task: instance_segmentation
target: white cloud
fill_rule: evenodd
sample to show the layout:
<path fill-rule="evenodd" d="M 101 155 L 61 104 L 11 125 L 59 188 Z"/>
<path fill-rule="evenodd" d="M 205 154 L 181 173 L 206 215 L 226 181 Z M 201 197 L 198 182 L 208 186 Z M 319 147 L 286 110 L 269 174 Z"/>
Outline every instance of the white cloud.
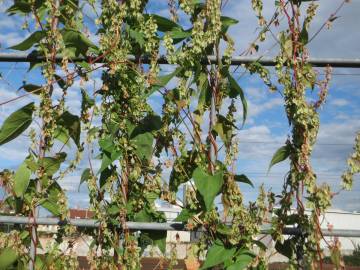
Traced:
<path fill-rule="evenodd" d="M 71 176 L 66 176 L 62 179 L 58 181 L 58 182 L 63 189 L 67 191 L 77 191 L 80 183 L 80 179 L 81 175 L 69 175 Z"/>
<path fill-rule="evenodd" d="M 330 103 L 329 101 L 330 105 L 331 105 L 339 107 L 345 106 L 349 104 L 349 103 L 346 99 L 340 98 L 336 98 L 334 99 L 330 99 Z"/>
<path fill-rule="evenodd" d="M 19 28 L 20 24 L 19 25 L 19 20 L 16 20 L 15 17 L 5 16 L 1 18 L 0 23 L 0 29 L 13 29 L 15 25 L 16 26 Z"/>
<path fill-rule="evenodd" d="M 248 97 L 250 99 L 257 102 L 264 100 L 266 97 L 266 93 L 263 88 L 257 87 L 245 87 L 244 89 L 246 94 Z"/>
<path fill-rule="evenodd" d="M 338 14 L 339 18 L 333 22 L 333 27 L 329 30 L 325 29 L 309 44 L 310 50 L 310 55 L 314 57 L 357 57 L 357 49 L 360 36 L 356 23 L 360 6 L 360 1 L 353 1 L 345 5 Z M 257 19 L 251 7 L 251 1 L 230 1 L 224 10 L 225 15 L 239 19 L 239 24 L 229 29 L 230 33 L 235 39 L 237 53 L 243 52 L 255 38 L 257 34 L 255 30 L 257 26 Z M 333 0 L 330 4 L 326 2 L 321 2 L 314 20 L 310 28 L 309 35 L 312 36 L 343 1 L 341 0 Z M 274 13 L 275 9 L 274 1 L 264 1 L 264 5 L 263 12 L 266 19 L 270 19 Z M 276 43 L 270 34 L 268 34 L 267 40 L 260 44 L 260 54 L 267 51 L 265 50 L 270 48 Z M 280 20 L 281 25 L 279 28 L 271 27 L 272 31 L 276 36 L 286 22 L 286 20 Z M 277 53 L 277 45 L 272 49 L 271 56 Z M 307 6 L 306 2 L 303 4 L 303 11 Z M 350 31 L 351 35 L 348 34 Z"/>
<path fill-rule="evenodd" d="M 0 33 L 1 47 L 6 47 L 4 48 L 10 47 L 16 45 L 21 42 L 25 39 L 22 35 L 19 34 L 19 32 L 11 32 L 7 33 Z"/>
<path fill-rule="evenodd" d="M 24 160 L 28 153 L 27 154 L 26 148 L 26 144 L 25 142 L 19 143 L 19 140 L 23 140 L 23 138 L 19 137 L 14 140 L 14 143 L 10 143 L 6 145 L 2 145 L 0 148 L 0 159 L 2 164 L 6 162 L 7 165 L 10 162 L 14 164 L 15 165 L 11 167 L 13 167 L 19 164 Z M 5 169 L 1 164 L 0 166 L 0 170 Z"/>

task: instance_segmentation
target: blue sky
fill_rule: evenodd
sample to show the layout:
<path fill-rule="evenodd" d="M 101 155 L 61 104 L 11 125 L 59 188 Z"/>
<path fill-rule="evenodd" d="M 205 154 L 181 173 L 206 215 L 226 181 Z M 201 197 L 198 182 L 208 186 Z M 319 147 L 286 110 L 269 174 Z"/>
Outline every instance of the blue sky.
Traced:
<path fill-rule="evenodd" d="M 257 76 L 241 75 L 244 70 L 240 69 L 234 75 L 238 80 L 244 91 L 249 103 L 249 117 L 243 129 L 239 131 L 240 153 L 236 172 L 246 174 L 258 186 L 262 183 L 275 192 L 279 192 L 288 168 L 288 161 L 273 167 L 270 173 L 266 174 L 267 168 L 273 154 L 284 143 L 289 131 L 281 97 L 278 93 L 270 93 Z M 360 69 L 342 69 L 338 68 L 333 70 L 333 77 L 327 102 L 321 109 L 321 125 L 318 143 L 315 148 L 312 158 L 313 166 L 320 181 L 329 182 L 336 192 L 340 185 L 340 176 L 346 167 L 346 159 L 352 151 L 356 131 L 360 131 Z M 360 6 L 360 1 L 352 1 L 341 9 L 331 28 L 323 30 L 309 46 L 311 57 L 342 58 L 360 58 L 360 33 L 357 28 L 360 23 L 358 13 Z M 242 1 L 229 0 L 223 14 L 240 20 L 238 24 L 229 31 L 234 38 L 236 46 L 236 56 L 244 51 L 256 36 L 256 18 L 250 7 L 250 0 Z M 40 85 L 42 81 L 38 71 L 27 73 L 28 64 L 20 63 L 0 63 L 0 72 L 2 76 L 0 83 L 0 101 L 6 101 L 24 93 L 17 91 L 23 80 Z M 4 12 L 12 1 L 1 1 L 0 6 L 0 53 L 16 52 L 5 49 L 20 42 L 29 34 L 25 31 L 19 30 L 23 22 L 23 17 L 8 17 Z M 7 168 L 16 169 L 26 155 L 28 140 L 24 135 L 11 142 L 0 147 L 0 170 Z M 71 206 L 87 206 L 87 188 L 84 184 L 78 193 L 79 176 L 86 165 L 86 154 L 78 170 L 64 179 L 60 183 L 68 192 Z M 352 192 L 343 192 L 334 199 L 334 208 L 352 211 L 360 211 L 360 178 L 357 177 Z M 330 1 L 320 1 L 320 7 L 310 33 L 314 33 L 342 1 L 334 0 Z M 76 82 L 69 90 L 68 101 L 69 109 L 75 113 L 80 109 L 80 83 Z M 0 124 L 12 111 L 36 98 L 29 96 L 0 107 Z M 276 41 L 269 35 L 268 40 L 260 45 L 259 55 L 274 56 L 277 52 Z M 147 12 L 168 16 L 167 1 L 159 1 L 151 0 Z M 255 200 L 257 189 L 241 186 L 247 200 Z M 274 11 L 273 1 L 265 1 L 264 12 L 266 18 L 270 18 Z M 160 106 L 160 97 L 155 95 L 151 99 L 151 103 L 156 111 Z M 101 85 L 98 72 L 93 75 L 96 87 Z M 93 90 L 94 82 L 90 82 L 83 86 L 88 90 Z M 164 66 L 163 70 L 171 70 L 170 66 Z M 95 166 L 99 166 L 100 161 L 94 161 Z M 275 36 L 279 29 L 273 29 Z M 324 73 L 321 68 L 318 73 Z M 242 117 L 240 112 L 238 118 Z"/>

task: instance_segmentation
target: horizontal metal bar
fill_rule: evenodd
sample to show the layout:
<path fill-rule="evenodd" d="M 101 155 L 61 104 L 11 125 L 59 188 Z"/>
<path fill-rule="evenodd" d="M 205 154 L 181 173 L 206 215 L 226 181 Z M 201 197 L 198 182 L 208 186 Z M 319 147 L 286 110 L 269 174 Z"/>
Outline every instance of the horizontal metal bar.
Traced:
<path fill-rule="evenodd" d="M 308 62 L 317 67 L 325 67 L 329 65 L 333 67 L 346 68 L 360 68 L 360 58 L 347 59 L 345 58 L 309 58 Z M 42 62 L 45 60 L 44 56 L 34 54 L 14 53 L 0 53 L 0 62 Z M 231 59 L 231 65 L 238 66 L 238 65 L 247 64 L 254 62 L 258 62 L 265 66 L 274 66 L 276 63 L 274 58 L 268 57 L 260 57 L 236 56 Z M 100 56 L 96 62 L 96 57 L 75 57 L 70 59 L 74 62 L 79 62 L 83 61 L 95 63 L 100 63 L 104 61 Z M 217 60 L 215 56 L 209 56 L 201 62 L 208 63 L 212 63 L 217 64 Z M 165 56 L 161 56 L 157 59 L 159 64 L 169 64 Z M 149 63 L 150 59 L 147 57 L 142 57 L 141 60 L 142 63 Z M 130 55 L 126 58 L 130 61 L 135 61 L 137 57 Z M 56 59 L 57 62 L 61 62 L 63 56 L 57 56 Z"/>
<path fill-rule="evenodd" d="M 0 216 L 0 224 L 14 224 L 35 225 L 33 224 L 42 225 L 57 225 L 62 226 L 68 224 L 78 227 L 82 227 L 95 228 L 100 226 L 100 221 L 93 219 L 75 219 L 61 220 L 57 218 L 48 218 L 40 217 L 36 219 L 32 218 L 16 216 Z M 138 222 L 127 222 L 126 224 L 128 229 L 133 230 L 143 230 L 178 231 L 187 231 L 184 224 L 179 222 L 158 223 Z M 330 231 L 328 230 L 322 230 L 322 234 L 325 236 L 354 237 L 360 237 L 360 230 L 336 229 Z M 286 228 L 282 231 L 284 235 L 295 235 L 300 233 L 299 229 L 295 228 Z M 271 234 L 270 226 L 266 226 L 261 229 L 261 234 Z"/>
<path fill-rule="evenodd" d="M 326 229 L 324 229 L 321 231 L 323 236 L 327 236 L 350 237 L 360 237 L 360 230 L 339 229 L 334 229 L 330 231 Z M 300 232 L 298 228 L 286 228 L 283 230 L 283 234 L 286 235 L 295 235 L 300 233 L 298 232 Z"/>
<path fill-rule="evenodd" d="M 14 216 L 0 216 L 0 224 L 19 224 L 55 225 L 64 226 L 62 225 L 70 224 L 77 227 L 84 227 L 95 228 L 100 226 L 100 221 L 93 219 L 75 219 L 61 220 L 57 218 L 49 218 L 39 217 L 35 219 L 33 218 Z M 181 222 L 165 223 L 158 223 L 136 222 L 127 222 L 126 224 L 128 229 L 135 230 L 163 230 L 161 231 L 170 230 L 184 230 L 184 226 Z"/>

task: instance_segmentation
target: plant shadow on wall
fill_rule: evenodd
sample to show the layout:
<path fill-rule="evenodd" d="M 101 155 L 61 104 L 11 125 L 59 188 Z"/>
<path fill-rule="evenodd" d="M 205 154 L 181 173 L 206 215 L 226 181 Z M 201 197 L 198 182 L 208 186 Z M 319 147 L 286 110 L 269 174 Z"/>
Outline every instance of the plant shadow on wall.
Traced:
<path fill-rule="evenodd" d="M 157 246 L 165 257 L 166 247 L 166 231 L 143 230 L 140 234 L 129 229 L 126 222 L 166 222 L 165 215 L 155 209 L 155 201 L 162 200 L 178 206 L 176 198 L 180 185 L 187 184 L 186 203 L 176 221 L 183 222 L 188 230 L 203 230 L 199 241 L 192 244 L 187 262 L 196 268 L 207 269 L 218 266 L 228 270 L 267 268 L 269 257 L 266 246 L 257 238 L 263 224 L 271 223 L 270 232 L 277 251 L 289 258 L 289 268 L 301 269 L 308 265 L 313 269 L 322 269 L 322 251 L 319 245 L 322 235 L 318 218 L 331 204 L 332 193 L 327 185 L 318 185 L 310 161 L 311 152 L 319 129 L 319 109 L 326 99 L 332 68 L 327 68 L 325 78 L 320 79 L 309 62 L 306 46 L 309 40 L 308 30 L 314 17 L 318 4 L 309 2 L 305 10 L 301 8 L 305 1 L 275 1 L 276 11 L 270 21 L 266 21 L 262 14 L 262 1 L 252 0 L 261 31 L 249 51 L 255 50 L 266 37 L 271 25 L 278 25 L 283 18 L 287 27 L 279 33 L 280 50 L 276 60 L 277 83 L 270 82 L 270 72 L 257 61 L 245 66 L 251 74 L 258 74 L 271 91 L 282 94 L 291 133 L 284 145 L 273 156 L 270 167 L 289 158 L 290 166 L 281 194 L 268 193 L 261 185 L 257 201 L 245 205 L 240 187 L 253 184 L 247 176 L 237 171 L 235 164 L 239 155 L 237 133 L 244 125 L 247 115 L 247 104 L 245 93 L 232 73 L 231 58 L 234 52 L 234 42 L 228 33 L 229 27 L 236 27 L 237 20 L 222 15 L 222 7 L 226 1 L 214 0 L 201 1 L 191 0 L 169 1 L 171 19 L 147 12 L 147 0 L 121 1 L 110 0 L 101 2 L 69 0 L 55 1 L 15 1 L 7 11 L 10 16 L 25 16 L 25 27 L 32 33 L 22 42 L 9 49 L 28 52 L 43 60 L 30 63 L 29 72 L 40 68 L 44 81 L 42 85 L 24 84 L 21 89 L 26 92 L 12 102 L 31 94 L 36 101 L 28 104 L 13 113 L 4 121 L 0 131 L 0 146 L 27 132 L 31 141 L 26 158 L 15 171 L 5 170 L 1 172 L 1 183 L 7 194 L 2 204 L 10 213 L 35 219 L 35 224 L 27 227 L 16 225 L 10 233 L 2 233 L 0 260 L 0 268 L 5 269 L 13 266 L 23 270 L 28 264 L 31 269 L 77 269 L 76 251 L 70 241 L 63 241 L 79 234 L 80 230 L 69 224 L 58 229 L 53 244 L 46 248 L 39 245 L 36 220 L 40 206 L 62 220 L 70 218 L 65 192 L 60 185 L 62 179 L 78 167 L 84 153 L 88 161 L 79 181 L 87 184 L 91 208 L 100 226 L 95 229 L 86 229 L 80 232 L 92 236 L 88 259 L 92 269 L 140 269 L 140 257 L 147 245 Z M 92 92 L 84 88 L 80 88 L 82 100 L 80 112 L 76 116 L 67 105 L 68 91 L 77 91 L 73 83 L 89 81 L 97 70 L 101 71 L 102 86 Z M 348 159 L 349 169 L 343 175 L 344 189 L 351 189 L 353 174 L 359 173 L 360 139 L 358 134 L 354 154 Z M 162 73 L 158 59 L 160 50 L 165 52 L 166 61 L 175 68 L 168 74 Z M 339 269 L 343 262 L 337 243 L 329 243 L 333 252 L 333 260 Z M 147 101 L 153 95 L 158 95 L 162 100 L 161 112 L 155 112 Z M 289 224 L 298 228 L 298 233 L 285 239 L 282 232 Z M 93 9 L 96 18 L 93 25 L 87 25 L 85 7 Z M 99 40 L 97 45 L 86 34 L 87 29 L 95 30 Z M 318 99 L 314 102 L 308 100 L 307 92 L 318 92 Z M 172 254 L 168 259 L 173 270 L 176 266 L 176 256 Z M 97 171 L 92 163 L 95 157 L 102 162 Z M 215 204 L 216 198 L 220 198 L 224 216 Z M 60 98 L 54 95 L 55 89 L 61 89 Z M 236 100 L 240 100 L 241 108 L 236 107 Z M 305 214 L 305 207 L 311 211 L 310 215 Z M 42 255 L 35 254 L 37 249 L 42 250 Z M 69 148 L 77 149 L 74 156 Z"/>

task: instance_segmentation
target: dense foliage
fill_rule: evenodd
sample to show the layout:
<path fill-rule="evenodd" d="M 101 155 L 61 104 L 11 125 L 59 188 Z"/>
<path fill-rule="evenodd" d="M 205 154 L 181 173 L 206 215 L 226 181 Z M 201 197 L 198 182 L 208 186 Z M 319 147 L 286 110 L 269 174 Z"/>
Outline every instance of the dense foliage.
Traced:
<path fill-rule="evenodd" d="M 271 91 L 279 91 L 283 94 L 285 110 L 291 130 L 291 135 L 282 147 L 275 153 L 270 166 L 289 158 L 290 168 L 281 194 L 268 193 L 260 186 L 258 199 L 249 205 L 244 204 L 241 189 L 241 185 L 252 185 L 251 181 L 235 167 L 239 154 L 236 134 L 247 118 L 247 102 L 242 88 L 232 74 L 231 61 L 235 43 L 228 33 L 229 27 L 236 27 L 237 20 L 221 15 L 223 0 L 168 0 L 172 19 L 147 13 L 147 0 L 116 1 L 74 0 L 18 0 L 6 11 L 11 15 L 23 15 L 31 35 L 12 49 L 22 51 L 32 50 L 30 54 L 43 57 L 42 63 L 31 63 L 30 70 L 40 69 L 45 81 L 44 85 L 24 84 L 23 90 L 37 97 L 38 102 L 28 104 L 10 115 L 4 122 L 0 132 L 0 145 L 7 143 L 26 131 L 31 139 L 27 157 L 15 172 L 8 170 L 1 172 L 2 185 L 7 190 L 6 207 L 15 214 L 36 219 L 39 207 L 43 207 L 61 219 L 68 219 L 69 213 L 66 196 L 60 185 L 62 179 L 76 169 L 85 153 L 89 165 L 82 173 L 80 184 L 87 183 L 91 207 L 100 223 L 99 229 L 85 231 L 94 237 L 88 257 L 93 269 L 139 269 L 141 252 L 149 244 L 156 246 L 165 254 L 166 231 L 143 231 L 139 234 L 128 229 L 126 221 L 151 222 L 165 222 L 165 215 L 155 209 L 155 201 L 160 199 L 178 205 L 176 197 L 181 185 L 187 185 L 185 203 L 177 221 L 184 222 L 189 230 L 204 229 L 201 239 L 192 246 L 188 261 L 195 265 L 203 258 L 202 270 L 220 265 L 229 270 L 267 268 L 266 247 L 256 237 L 269 216 L 274 214 L 270 232 L 276 244 L 277 251 L 288 257 L 292 268 L 308 265 L 315 269 L 321 266 L 322 253 L 319 243 L 322 238 L 318 217 L 331 205 L 332 192 L 327 184 L 319 185 L 309 160 L 319 127 L 319 110 L 326 99 L 331 70 L 327 69 L 325 78 L 319 80 L 308 59 L 308 31 L 318 5 L 311 1 L 302 15 L 301 0 L 275 1 L 276 12 L 269 22 L 262 16 L 262 1 L 251 0 L 262 31 L 250 50 L 258 48 L 257 43 L 265 39 L 270 25 L 278 23 L 279 17 L 284 16 L 288 27 L 279 33 L 280 50 L 276 60 L 277 83 L 272 83 L 267 69 L 256 62 L 245 66 L 251 73 L 259 75 Z M 65 236 L 76 234 L 76 228 L 68 224 L 59 230 L 53 246 L 46 249 L 46 256 L 37 256 L 33 263 L 30 258 L 29 247 L 37 243 L 36 227 L 29 231 L 20 226 L 10 233 L 1 235 L 0 267 L 5 268 L 13 265 L 21 269 L 32 263 L 38 269 L 77 269 L 77 263 L 74 251 L 69 247 L 70 252 L 64 257 L 59 246 Z M 101 88 L 92 90 L 81 88 L 82 103 L 79 115 L 72 114 L 67 105 L 67 93 L 74 90 L 76 81 L 88 81 L 96 70 L 101 70 Z M 358 137 L 355 152 L 349 160 L 349 168 L 343 177 L 345 188 L 351 188 L 353 174 L 359 173 L 360 141 Z M 87 34 L 83 8 L 93 7 L 98 41 L 94 44 Z M 157 114 L 150 105 L 149 98 L 157 94 L 163 99 L 161 115 Z M 299 228 L 300 233 L 285 240 L 281 230 L 290 225 Z M 167 73 L 160 68 L 160 52 L 173 68 Z M 308 100 L 308 91 L 318 91 L 320 97 L 315 102 Z M 94 157 L 101 160 L 100 169 L 96 172 L 91 164 Z M 224 218 L 214 203 L 218 195 L 221 199 Z M 62 91 L 60 98 L 55 98 L 54 89 L 58 86 Z M 241 107 L 236 106 L 236 99 L 241 100 Z M 310 209 L 311 215 L 305 214 L 305 208 Z M 73 145 L 70 150 L 64 145 Z"/>

